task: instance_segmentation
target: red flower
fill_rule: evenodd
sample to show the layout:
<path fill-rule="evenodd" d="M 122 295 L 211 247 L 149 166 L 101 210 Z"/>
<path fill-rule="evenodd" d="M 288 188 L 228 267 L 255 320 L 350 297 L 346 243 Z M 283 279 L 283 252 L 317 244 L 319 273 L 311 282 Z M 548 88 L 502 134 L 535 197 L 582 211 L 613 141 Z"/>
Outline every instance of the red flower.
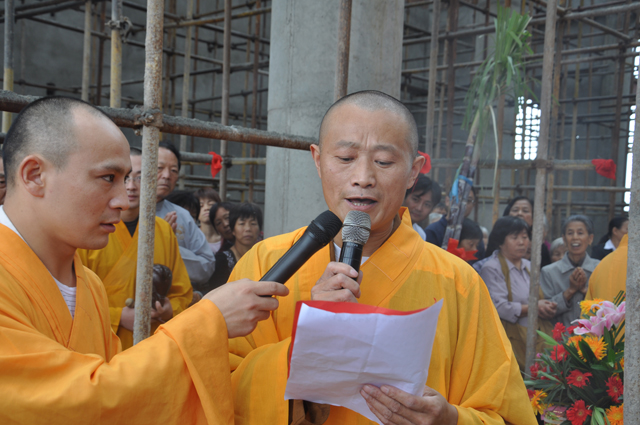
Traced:
<path fill-rule="evenodd" d="M 591 409 L 587 409 L 584 400 L 578 400 L 567 410 L 566 415 L 567 419 L 571 421 L 572 425 L 583 425 L 587 417 L 592 415 Z"/>
<path fill-rule="evenodd" d="M 589 377 L 593 375 L 590 373 L 583 373 L 577 370 L 573 370 L 567 377 L 568 384 L 581 388 L 587 385 L 589 381 Z"/>
<path fill-rule="evenodd" d="M 563 335 L 566 330 L 565 326 L 562 323 L 558 322 L 555 326 L 553 330 L 553 337 L 555 341 L 561 342 L 563 338 Z"/>
<path fill-rule="evenodd" d="M 455 239 L 450 238 L 448 242 L 447 249 L 448 252 L 453 254 L 464 260 L 464 261 L 477 260 L 477 259 L 474 255 L 478 250 L 471 251 L 467 251 L 463 248 L 458 248 L 459 241 Z"/>
<path fill-rule="evenodd" d="M 542 370 L 540 363 L 536 362 L 530 367 L 530 374 L 533 379 L 536 379 L 538 376 L 538 371 Z"/>
<path fill-rule="evenodd" d="M 531 389 L 527 389 L 527 392 L 530 399 L 534 396 L 535 392 L 535 390 Z"/>
<path fill-rule="evenodd" d="M 572 335 L 575 329 L 581 327 L 581 326 L 579 323 L 578 325 L 574 325 L 570 326 L 567 330 L 567 333 L 570 335 Z"/>
<path fill-rule="evenodd" d="M 621 379 L 616 374 L 607 380 L 607 393 L 612 399 L 615 403 L 619 403 L 619 398 L 623 393 L 623 384 Z"/>
<path fill-rule="evenodd" d="M 557 345 L 551 350 L 551 354 L 550 356 L 551 360 L 558 362 L 563 361 L 566 357 L 567 359 L 567 353 L 563 345 Z"/>

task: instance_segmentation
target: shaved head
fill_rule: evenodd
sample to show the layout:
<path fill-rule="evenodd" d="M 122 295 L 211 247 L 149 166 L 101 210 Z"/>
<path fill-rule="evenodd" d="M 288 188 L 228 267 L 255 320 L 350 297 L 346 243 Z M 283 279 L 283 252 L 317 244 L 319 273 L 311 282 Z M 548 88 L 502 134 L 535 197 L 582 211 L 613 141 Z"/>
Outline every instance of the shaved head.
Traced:
<path fill-rule="evenodd" d="M 327 125 L 335 111 L 344 105 L 353 105 L 368 111 L 376 111 L 383 110 L 396 115 L 406 123 L 407 131 L 407 141 L 414 157 L 418 155 L 418 132 L 416 123 L 412 114 L 405 105 L 393 97 L 381 92 L 373 90 L 368 90 L 352 93 L 340 99 L 333 104 L 324 115 L 320 128 L 319 137 L 319 146 L 321 146 L 324 133 Z"/>
<path fill-rule="evenodd" d="M 22 160 L 29 155 L 39 154 L 52 163 L 57 170 L 63 169 L 71 152 L 77 147 L 76 126 L 77 113 L 81 110 L 95 116 L 111 120 L 106 114 L 92 105 L 78 99 L 60 96 L 51 96 L 38 99 L 30 104 L 21 111 L 8 132 L 4 142 L 3 153 L 7 186 L 11 187 L 14 183 L 17 170 Z"/>

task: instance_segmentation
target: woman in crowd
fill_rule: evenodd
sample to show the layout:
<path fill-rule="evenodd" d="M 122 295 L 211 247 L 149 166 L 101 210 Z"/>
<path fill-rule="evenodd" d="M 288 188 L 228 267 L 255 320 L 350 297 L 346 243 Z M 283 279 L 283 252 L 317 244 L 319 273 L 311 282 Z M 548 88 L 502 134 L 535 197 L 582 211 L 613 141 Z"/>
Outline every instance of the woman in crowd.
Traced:
<path fill-rule="evenodd" d="M 518 217 L 525 221 L 529 227 L 533 227 L 533 202 L 528 198 L 524 196 L 518 196 L 510 201 L 504 211 L 503 216 L 509 216 Z M 547 245 L 544 242 L 541 248 L 541 267 L 545 267 L 551 263 L 550 253 Z"/>
<path fill-rule="evenodd" d="M 232 230 L 234 241 L 233 245 L 228 249 L 219 251 L 216 255 L 216 268 L 211 280 L 212 286 L 209 290 L 214 289 L 226 283 L 235 265 L 245 253 L 249 251 L 258 240 L 261 233 L 263 222 L 263 215 L 261 209 L 255 204 L 246 202 L 236 206 L 229 211 L 229 225 Z"/>
<path fill-rule="evenodd" d="M 624 235 L 628 234 L 628 227 L 629 219 L 625 216 L 619 216 L 614 218 L 609 222 L 608 229 L 608 233 L 600 240 L 598 245 L 595 245 L 592 249 L 592 253 L 591 257 L 598 260 L 602 260 L 606 256 L 617 249 Z"/>
<path fill-rule="evenodd" d="M 571 326 L 571 322 L 579 318 L 581 311 L 579 304 L 585 297 L 588 287 L 588 281 L 599 261 L 591 258 L 587 253 L 587 249 L 593 240 L 593 225 L 590 219 L 583 215 L 574 215 L 567 218 L 562 226 L 562 236 L 568 251 L 561 260 L 542 268 L 540 284 L 546 298 L 557 303 L 557 309 L 553 321 L 562 323 L 567 328 Z"/>
<path fill-rule="evenodd" d="M 507 216 L 497 220 L 490 235 L 487 250 L 488 258 L 481 268 L 480 274 L 488 289 L 516 355 L 520 368 L 524 369 L 526 346 L 526 329 L 528 325 L 528 306 L 530 279 L 529 273 L 530 261 L 524 258 L 530 243 L 530 228 L 524 220 L 516 217 Z M 541 298 L 538 303 L 538 313 L 542 328 L 546 330 L 550 329 L 549 319 L 555 315 L 556 307 L 555 303 Z"/>
<path fill-rule="evenodd" d="M 222 242 L 222 236 L 211 223 L 209 216 L 212 207 L 222 201 L 217 191 L 212 188 L 201 188 L 196 191 L 195 196 L 199 199 L 200 209 L 198 219 L 200 223 L 200 228 L 204 234 L 214 254 L 220 250 Z"/>
<path fill-rule="evenodd" d="M 184 190 L 175 190 L 166 197 L 166 200 L 179 206 L 187 210 L 196 222 L 197 220 L 200 209 L 198 200 L 192 191 Z"/>
<path fill-rule="evenodd" d="M 234 239 L 233 232 L 229 224 L 229 219 L 230 211 L 234 208 L 234 204 L 229 202 L 220 202 L 212 206 L 209 213 L 209 219 L 210 223 L 222 238 L 221 248 L 217 251 L 228 249 L 233 245 Z"/>
<path fill-rule="evenodd" d="M 433 181 L 428 177 L 420 173 L 413 188 L 407 190 L 403 204 L 408 208 L 410 214 L 414 229 L 419 233 L 423 240 L 426 238 L 424 227 L 427 223 L 428 218 L 435 205 L 440 202 L 441 194 L 441 189 L 437 182 Z"/>
<path fill-rule="evenodd" d="M 552 242 L 550 250 L 551 254 L 551 262 L 554 263 L 562 259 L 565 254 L 567 250 L 566 246 L 562 237 L 556 239 Z"/>

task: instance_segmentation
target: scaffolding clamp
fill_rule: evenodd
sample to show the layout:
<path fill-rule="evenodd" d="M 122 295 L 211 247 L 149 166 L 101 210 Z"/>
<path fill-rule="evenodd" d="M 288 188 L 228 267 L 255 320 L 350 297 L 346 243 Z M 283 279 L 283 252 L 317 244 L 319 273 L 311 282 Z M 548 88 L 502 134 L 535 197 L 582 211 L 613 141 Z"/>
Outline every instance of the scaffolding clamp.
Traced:
<path fill-rule="evenodd" d="M 161 129 L 163 125 L 163 115 L 161 110 L 157 109 L 149 109 L 142 112 L 138 107 L 134 107 L 134 122 L 140 126 L 136 127 L 134 131 L 136 135 L 141 135 L 141 128 L 144 126 L 149 126 L 156 127 Z"/>
<path fill-rule="evenodd" d="M 132 24 L 128 17 L 123 16 L 121 20 L 108 20 L 105 25 L 112 30 L 119 30 L 120 37 L 123 43 L 127 43 L 127 38 L 132 32 L 133 25 Z"/>

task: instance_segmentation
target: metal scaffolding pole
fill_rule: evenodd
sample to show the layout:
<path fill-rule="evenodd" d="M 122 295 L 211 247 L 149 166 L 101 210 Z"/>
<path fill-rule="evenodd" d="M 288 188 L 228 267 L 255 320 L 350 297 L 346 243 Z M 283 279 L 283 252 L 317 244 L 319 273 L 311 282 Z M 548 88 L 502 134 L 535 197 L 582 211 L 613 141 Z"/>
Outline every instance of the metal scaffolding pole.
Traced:
<path fill-rule="evenodd" d="M 539 285 L 541 258 L 541 251 L 537 248 L 542 245 L 543 239 L 544 191 L 546 184 L 547 170 L 541 162 L 547 160 L 549 136 L 552 90 L 552 82 L 556 26 L 556 0 L 549 0 L 546 13 L 543 62 L 543 73 L 540 108 L 541 108 L 540 129 L 537 152 L 537 161 L 540 161 L 536 171 L 534 205 L 534 212 L 532 245 L 536 249 L 532 249 L 530 286 L 528 312 L 527 348 L 526 355 L 526 371 L 533 364 L 535 357 L 535 348 L 537 337 Z"/>
<path fill-rule="evenodd" d="M 90 0 L 85 3 L 84 20 L 83 58 L 82 77 L 81 99 L 88 102 L 89 100 L 89 90 L 91 71 L 91 32 L 92 28 L 91 24 L 92 16 L 92 2 Z"/>
<path fill-rule="evenodd" d="M 340 3 L 338 40 L 338 50 L 334 92 L 334 102 L 347 95 L 349 65 L 350 39 L 351 25 L 351 20 L 352 0 L 341 0 Z"/>
<path fill-rule="evenodd" d="M 122 56 L 122 41 L 120 31 L 124 24 L 123 19 L 123 11 L 122 0 L 112 0 L 111 20 L 110 24 L 111 28 L 111 62 L 110 85 L 110 106 L 113 108 L 119 108 L 121 104 Z"/>
<path fill-rule="evenodd" d="M 5 0 L 5 13 L 4 36 L 4 71 L 3 88 L 4 90 L 13 91 L 14 73 L 13 47 L 14 35 L 14 16 L 15 8 L 14 0 Z M 7 112 L 3 112 L 2 117 L 2 131 L 6 133 L 10 129 L 12 118 L 11 113 Z"/>
<path fill-rule="evenodd" d="M 161 100 L 163 24 L 164 0 L 147 0 L 147 21 L 145 65 L 144 103 L 146 124 L 142 130 L 142 174 L 140 208 L 138 235 L 139 240 L 136 277 L 136 304 L 134 326 L 134 344 L 138 343 L 149 336 L 150 328 L 150 313 L 152 296 L 153 251 L 154 245 L 158 155 L 158 145 L 160 137 L 160 131 L 158 127 L 162 123 Z"/>
<path fill-rule="evenodd" d="M 182 99 L 181 116 L 185 118 L 189 116 L 189 93 L 191 64 L 192 42 L 192 36 L 193 26 L 188 26 L 186 29 L 186 34 L 184 48 L 183 80 L 182 93 Z M 186 19 L 190 20 L 193 16 L 193 0 L 187 0 Z M 187 135 L 180 135 L 180 151 L 187 151 Z M 179 182 L 179 188 L 183 190 L 185 181 L 184 176 L 185 171 L 184 167 L 181 171 Z"/>
<path fill-rule="evenodd" d="M 221 122 L 223 126 L 227 126 L 229 119 L 229 103 L 230 81 L 230 62 L 231 40 L 231 22 L 232 0 L 225 0 L 224 5 L 225 5 L 223 45 L 223 57 L 222 90 Z M 220 174 L 220 197 L 224 202 L 227 198 L 227 168 L 223 164 Z M 221 145 L 220 154 L 223 159 L 223 163 L 227 159 L 228 151 L 228 140 L 221 140 Z"/>
<path fill-rule="evenodd" d="M 258 114 L 258 104 L 259 76 L 258 69 L 260 53 L 260 45 L 258 41 L 260 35 L 261 23 L 261 19 L 260 15 L 256 15 L 255 20 L 255 37 L 253 46 L 254 50 L 254 61 L 252 91 L 252 110 L 251 127 L 255 129 L 259 125 L 257 124 Z M 257 167 L 252 164 L 249 168 L 249 181 L 248 202 L 254 202 L 254 182 L 256 178 Z M 251 144 L 250 153 L 250 157 L 256 157 L 257 153 L 256 146 Z M 257 0 L 256 4 L 256 8 L 260 8 L 261 4 L 261 0 Z"/>
<path fill-rule="evenodd" d="M 628 242 L 628 258 L 626 288 L 626 299 L 625 350 L 624 356 L 625 366 L 625 376 L 624 417 L 627 418 L 627 423 L 637 423 L 640 416 L 640 118 L 636 112 L 634 137 L 632 150 L 633 157 Z M 636 89 L 636 111 L 640 111 L 640 82 Z"/>
<path fill-rule="evenodd" d="M 425 153 L 433 156 L 434 123 L 435 115 L 436 82 L 437 78 L 438 53 L 439 43 L 437 35 L 439 31 L 440 11 L 441 0 L 434 0 L 433 4 L 431 32 L 437 36 L 432 37 L 430 49 L 429 68 L 428 97 L 427 102 L 426 127 L 425 137 L 426 141 L 425 146 Z"/>

